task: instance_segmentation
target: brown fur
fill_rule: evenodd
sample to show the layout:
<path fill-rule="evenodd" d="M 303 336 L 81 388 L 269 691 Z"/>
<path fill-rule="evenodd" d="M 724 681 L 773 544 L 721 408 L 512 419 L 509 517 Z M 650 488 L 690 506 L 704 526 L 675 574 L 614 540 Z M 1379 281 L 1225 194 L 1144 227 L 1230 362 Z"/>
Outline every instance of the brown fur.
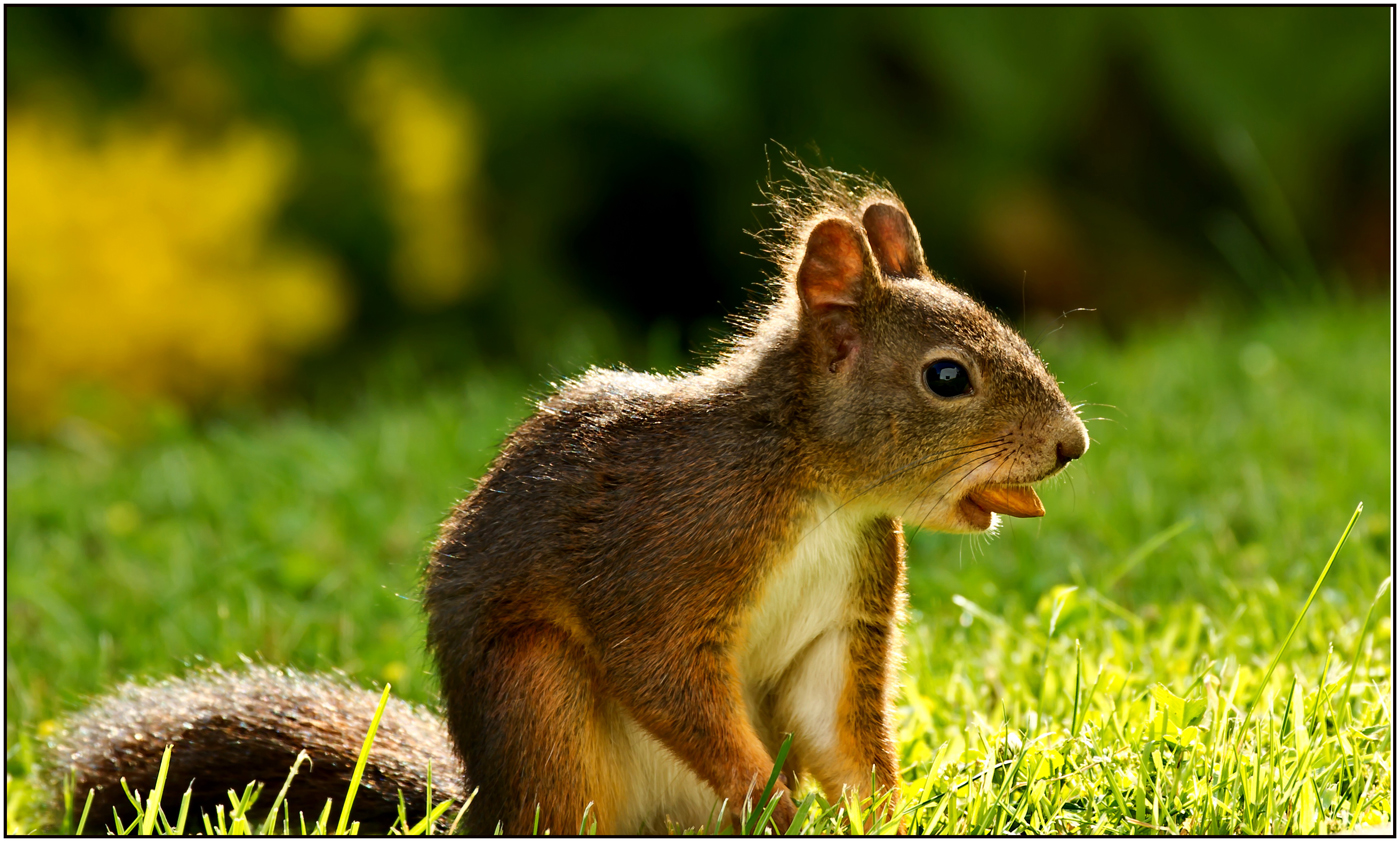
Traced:
<path fill-rule="evenodd" d="M 307 750 L 310 762 L 302 764 L 287 795 L 292 829 L 300 829 L 299 812 L 313 826 L 328 797 L 340 806 L 380 694 L 348 686 L 335 679 L 257 665 L 236 673 L 215 669 L 147 686 L 129 683 L 68 721 L 53 756 L 60 770 L 74 769 L 78 812 L 91 788 L 96 791 L 84 833 L 103 835 L 113 826 L 113 807 L 127 824 L 136 814 L 119 782 L 122 777 L 143 800 L 152 791 L 166 745 L 175 744 L 161 807 L 173 823 L 187 786 L 192 788 L 189 829 L 202 828 L 201 809 L 213 817 L 216 804 L 231 809 L 227 793 L 231 787 L 241 796 L 246 785 L 255 779 L 265 785 L 253 811 L 259 821 L 265 816 L 301 749 Z M 426 771 L 432 763 L 435 801 L 463 799 L 461 764 L 448 747 L 441 721 L 427 711 L 390 698 L 354 806 L 354 818 L 367 828 L 385 831 L 397 816 L 399 790 L 415 816 L 420 818 L 426 806 Z"/>
<path fill-rule="evenodd" d="M 478 796 L 466 819 L 469 833 L 527 833 L 535 826 L 556 833 L 576 832 L 586 808 L 604 833 L 650 828 L 684 806 L 661 783 L 627 775 L 654 741 L 729 804 L 731 821 L 767 780 L 784 733 L 793 733 L 793 750 L 777 790 L 776 824 L 787 828 L 797 776 L 810 771 L 832 798 L 846 789 L 894 788 L 898 782 L 892 703 L 897 684 L 904 591 L 903 519 L 947 531 L 983 531 L 995 517 L 966 499 L 979 486 L 1032 483 L 1057 471 L 1088 448 L 1084 429 L 1043 364 L 1015 332 L 928 271 L 914 226 L 895 195 L 868 180 L 796 167 L 799 184 L 772 193 L 781 228 L 766 240 L 779 268 L 771 304 L 747 323 L 721 360 L 697 372 L 677 377 L 595 370 L 561 386 L 508 438 L 486 477 L 444 522 L 424 579 L 429 643 L 441 678 L 447 729 Z M 752 666 L 761 613 L 772 610 L 822 624 L 767 676 Z M 830 619 L 814 613 L 818 592 L 787 592 L 783 572 L 800 564 L 850 573 Z M 953 359 L 968 369 L 972 390 L 959 398 L 938 398 L 922 384 L 923 368 L 935 359 Z M 835 516 L 852 544 L 838 551 L 806 541 Z M 834 691 L 829 721 L 823 701 L 792 696 Z M 643 749 L 625 737 L 630 727 L 643 729 Z"/>

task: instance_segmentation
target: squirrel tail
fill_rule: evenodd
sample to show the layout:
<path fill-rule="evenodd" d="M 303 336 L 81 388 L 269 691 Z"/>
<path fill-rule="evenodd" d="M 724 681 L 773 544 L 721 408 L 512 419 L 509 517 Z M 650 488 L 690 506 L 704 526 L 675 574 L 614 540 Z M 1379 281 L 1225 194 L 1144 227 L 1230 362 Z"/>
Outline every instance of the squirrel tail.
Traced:
<path fill-rule="evenodd" d="M 330 677 L 256 665 L 238 673 L 216 668 L 149 686 L 128 683 L 69 720 L 52 753 L 55 777 L 74 774 L 75 812 L 80 812 L 90 790 L 95 794 L 83 833 L 114 831 L 113 810 L 126 825 L 136 814 L 120 780 L 143 799 L 154 787 L 166 745 L 174 745 L 162 800 L 164 815 L 174 823 L 187 787 L 192 792 L 186 832 L 202 831 L 201 809 L 213 820 L 217 803 L 230 809 L 229 789 L 241 795 L 251 780 L 265 784 L 249 819 L 261 823 L 302 749 L 308 754 L 286 794 L 292 832 L 300 830 L 303 815 L 308 830 L 333 798 L 332 821 L 339 815 L 379 694 L 351 687 Z M 379 725 L 350 815 L 367 832 L 386 833 L 398 816 L 401 795 L 411 825 L 426 811 L 428 768 L 431 763 L 434 805 L 450 797 L 459 806 L 464 798 L 464 774 L 442 722 L 428 710 L 391 698 Z"/>

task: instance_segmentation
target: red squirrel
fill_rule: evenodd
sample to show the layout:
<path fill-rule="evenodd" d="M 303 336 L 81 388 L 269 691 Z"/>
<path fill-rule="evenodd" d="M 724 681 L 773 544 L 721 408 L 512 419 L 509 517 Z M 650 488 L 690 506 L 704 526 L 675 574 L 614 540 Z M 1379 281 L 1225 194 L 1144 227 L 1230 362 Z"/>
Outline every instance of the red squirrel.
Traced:
<path fill-rule="evenodd" d="M 577 833 L 586 814 L 601 833 L 656 832 L 737 817 L 771 778 L 779 746 L 791 734 L 790 750 L 774 791 L 773 824 L 786 831 L 795 813 L 792 791 L 807 774 L 833 799 L 845 791 L 898 790 L 893 701 L 897 690 L 905 587 L 905 524 L 959 534 L 990 530 L 1001 514 L 1029 518 L 1045 513 L 1031 484 L 1055 474 L 1089 448 L 1085 428 L 1037 353 L 985 308 L 929 271 L 916 230 L 897 196 L 869 180 L 798 167 L 799 182 L 774 194 L 781 232 L 770 245 L 778 266 L 772 299 L 711 366 L 675 377 L 596 368 L 560 386 L 507 439 L 488 473 L 443 523 L 424 577 L 429 646 L 441 683 L 446 728 L 425 711 L 395 704 L 379 732 L 355 815 L 368 827 L 393 822 L 401 789 L 408 803 L 422 803 L 429 760 L 440 797 L 478 793 L 463 822 L 469 834 Z M 287 798 L 315 816 L 327 797 L 342 798 L 375 698 L 329 679 L 257 667 L 126 689 L 73 719 L 58 748 L 58 766 L 77 769 L 78 803 L 96 786 L 100 819 L 127 802 L 116 779 L 148 792 L 165 745 L 176 743 L 168 800 L 176 806 L 190 776 L 218 801 L 256 775 L 276 785 L 303 746 L 313 755 L 314 774 L 295 780 Z"/>

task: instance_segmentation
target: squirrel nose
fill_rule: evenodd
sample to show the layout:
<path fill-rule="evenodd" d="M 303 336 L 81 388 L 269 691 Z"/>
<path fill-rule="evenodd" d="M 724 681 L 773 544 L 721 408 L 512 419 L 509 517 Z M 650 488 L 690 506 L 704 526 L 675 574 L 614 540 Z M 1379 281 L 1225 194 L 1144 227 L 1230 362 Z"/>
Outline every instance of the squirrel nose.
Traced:
<path fill-rule="evenodd" d="M 1058 465 L 1062 467 L 1072 461 L 1083 456 L 1089 446 L 1087 431 L 1077 417 L 1073 419 L 1072 427 L 1063 434 L 1057 444 L 1056 450 Z"/>

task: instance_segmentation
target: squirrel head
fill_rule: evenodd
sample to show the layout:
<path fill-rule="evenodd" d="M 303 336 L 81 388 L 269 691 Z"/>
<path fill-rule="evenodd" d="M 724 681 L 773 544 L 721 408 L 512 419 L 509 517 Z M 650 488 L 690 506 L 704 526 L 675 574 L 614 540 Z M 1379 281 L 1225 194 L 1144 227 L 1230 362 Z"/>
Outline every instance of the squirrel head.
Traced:
<path fill-rule="evenodd" d="M 1039 517 L 1044 511 L 1030 484 L 1055 474 L 1089 448 L 1086 430 L 1043 361 L 1020 336 L 972 298 L 934 276 L 928 269 L 918 233 L 902 203 L 888 190 L 861 181 L 859 193 L 828 177 L 826 185 L 841 184 L 837 201 L 825 200 L 790 235 L 784 261 L 783 296 L 778 308 L 796 329 L 804 442 L 821 485 L 841 501 L 946 532 L 980 532 L 996 526 L 998 514 Z"/>

